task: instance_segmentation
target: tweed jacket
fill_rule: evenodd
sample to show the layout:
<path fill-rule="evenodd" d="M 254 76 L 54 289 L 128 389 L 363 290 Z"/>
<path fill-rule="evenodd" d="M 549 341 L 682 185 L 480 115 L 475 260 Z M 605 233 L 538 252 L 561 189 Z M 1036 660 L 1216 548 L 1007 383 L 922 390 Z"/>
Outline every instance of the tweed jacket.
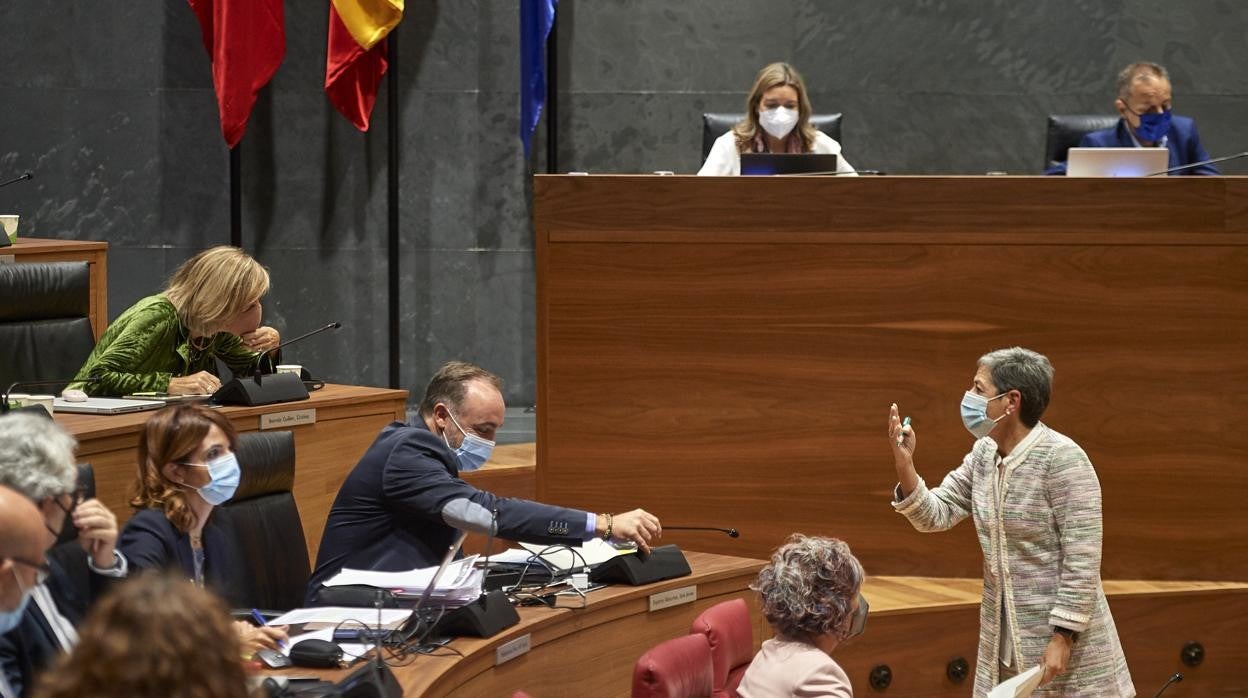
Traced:
<path fill-rule="evenodd" d="M 921 479 L 915 490 L 893 505 L 919 532 L 945 531 L 971 515 L 984 557 L 984 580 L 980 619 L 980 634 L 974 696 L 984 696 L 999 680 L 1002 608 L 1009 614 L 1015 669 L 1024 670 L 1041 663 L 1054 626 L 1068 627 L 1082 634 L 1071 653 L 1067 672 L 1036 691 L 1035 696 L 1135 696 L 1134 690 L 1100 578 L 1102 534 L 1102 503 L 1099 481 L 1087 455 L 1073 440 L 1039 423 L 1028 438 L 1003 459 L 1004 478 L 998 479 L 996 443 L 989 438 L 978 439 L 959 467 L 947 475 L 939 487 L 929 490 Z"/>

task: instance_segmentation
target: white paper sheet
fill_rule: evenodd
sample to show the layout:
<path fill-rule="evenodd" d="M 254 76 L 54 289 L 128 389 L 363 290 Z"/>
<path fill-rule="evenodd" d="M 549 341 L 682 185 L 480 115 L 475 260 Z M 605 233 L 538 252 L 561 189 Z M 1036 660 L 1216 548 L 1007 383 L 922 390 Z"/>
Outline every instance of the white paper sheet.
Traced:
<path fill-rule="evenodd" d="M 324 624 L 331 627 L 348 620 L 361 622 L 370 627 L 377 627 L 378 611 L 374 608 L 330 607 L 311 607 L 291 610 L 268 624 L 272 626 L 304 624 Z M 411 610 L 403 608 L 381 609 L 381 622 L 384 627 L 394 627 L 410 615 Z"/>
<path fill-rule="evenodd" d="M 1037 688 L 1043 676 L 1042 666 L 1037 666 L 999 684 L 989 692 L 988 698 L 1026 698 Z"/>

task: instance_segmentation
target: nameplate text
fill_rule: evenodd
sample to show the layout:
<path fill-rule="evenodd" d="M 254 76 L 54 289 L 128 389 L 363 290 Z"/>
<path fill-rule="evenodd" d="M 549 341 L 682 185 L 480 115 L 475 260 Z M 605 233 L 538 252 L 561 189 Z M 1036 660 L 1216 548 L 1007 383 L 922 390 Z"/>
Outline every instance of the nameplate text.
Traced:
<path fill-rule="evenodd" d="M 263 414 L 260 418 L 260 430 L 275 429 L 284 429 L 297 426 L 316 424 L 316 408 L 305 409 Z"/>
<path fill-rule="evenodd" d="M 507 662 L 530 651 L 531 647 L 531 634 L 526 634 L 501 645 L 496 650 L 496 656 L 495 665 L 497 666 Z"/>
<path fill-rule="evenodd" d="M 649 611 L 653 612 L 657 610 L 694 602 L 697 598 L 697 585 L 691 585 L 656 593 L 649 596 Z"/>

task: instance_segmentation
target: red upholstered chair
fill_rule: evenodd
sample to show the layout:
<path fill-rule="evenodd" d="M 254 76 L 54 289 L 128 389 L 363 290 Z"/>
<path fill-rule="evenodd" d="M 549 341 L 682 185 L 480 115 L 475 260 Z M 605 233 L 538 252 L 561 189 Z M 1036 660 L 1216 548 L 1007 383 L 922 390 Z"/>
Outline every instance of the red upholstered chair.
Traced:
<path fill-rule="evenodd" d="M 632 693 L 633 698 L 709 698 L 712 694 L 712 666 L 710 646 L 704 635 L 692 634 L 665 641 L 649 650 L 637 661 L 634 671 Z"/>
<path fill-rule="evenodd" d="M 717 698 L 735 698 L 737 688 L 754 655 L 753 630 L 748 608 L 744 599 L 739 598 L 717 604 L 706 610 L 694 620 L 690 632 L 706 636 L 710 646 L 714 672 L 713 695 Z"/>

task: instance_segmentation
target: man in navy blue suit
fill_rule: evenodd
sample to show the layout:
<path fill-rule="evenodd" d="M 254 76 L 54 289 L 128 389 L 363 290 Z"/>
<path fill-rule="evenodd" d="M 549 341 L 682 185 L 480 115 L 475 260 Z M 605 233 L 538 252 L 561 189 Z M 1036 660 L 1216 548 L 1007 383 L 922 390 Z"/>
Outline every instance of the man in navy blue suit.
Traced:
<path fill-rule="evenodd" d="M 1170 78 L 1164 67 L 1152 62 L 1138 62 L 1127 66 L 1118 76 L 1118 93 L 1115 106 L 1121 118 L 1115 127 L 1085 134 L 1078 147 L 1166 147 L 1169 151 L 1169 169 L 1211 159 L 1202 145 L 1193 119 L 1172 114 L 1172 95 Z M 1188 175 L 1216 175 L 1221 174 L 1215 166 L 1207 164 L 1174 173 Z M 1065 162 L 1048 170 L 1045 174 L 1065 174 Z"/>
<path fill-rule="evenodd" d="M 479 469 L 489 458 L 497 429 L 504 423 L 505 408 L 500 377 L 466 362 L 450 362 L 442 367 L 429 383 L 414 424 L 395 422 L 385 427 L 341 486 L 329 515 L 308 589 L 308 600 L 314 601 L 322 584 L 343 568 L 396 571 L 437 565 L 452 542 L 458 529 L 528 542 L 577 545 L 594 537 L 631 541 L 648 552 L 650 542 L 661 536 L 660 519 L 640 509 L 618 514 L 599 514 L 518 499 L 502 498 L 478 489 L 459 478 L 460 471 Z"/>

